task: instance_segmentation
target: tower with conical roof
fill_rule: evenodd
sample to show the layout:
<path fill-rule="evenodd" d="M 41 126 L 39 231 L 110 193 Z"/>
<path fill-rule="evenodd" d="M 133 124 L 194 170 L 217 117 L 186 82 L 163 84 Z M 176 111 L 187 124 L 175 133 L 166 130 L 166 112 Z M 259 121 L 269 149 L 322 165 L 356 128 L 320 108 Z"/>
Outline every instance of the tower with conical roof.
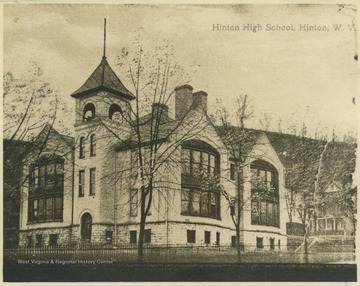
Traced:
<path fill-rule="evenodd" d="M 76 145 L 74 171 L 74 179 L 73 222 L 76 234 L 74 238 L 84 242 L 102 243 L 110 240 L 114 229 L 114 196 L 116 179 L 115 154 L 114 143 L 127 139 L 129 132 L 129 119 L 125 117 L 130 115 L 130 101 L 135 98 L 130 91 L 126 88 L 110 66 L 106 57 L 106 19 L 104 19 L 104 49 L 103 56 L 99 65 L 82 86 L 70 95 L 76 100 L 75 115 L 75 127 Z"/>

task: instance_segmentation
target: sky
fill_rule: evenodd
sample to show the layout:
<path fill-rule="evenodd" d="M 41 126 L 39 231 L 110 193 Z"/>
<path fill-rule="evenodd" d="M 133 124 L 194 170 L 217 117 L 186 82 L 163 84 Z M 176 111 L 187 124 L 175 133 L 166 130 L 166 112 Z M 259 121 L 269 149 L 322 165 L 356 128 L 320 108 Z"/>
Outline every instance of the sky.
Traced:
<path fill-rule="evenodd" d="M 131 46 L 136 34 L 141 34 L 140 40 L 146 51 L 165 41 L 174 47 L 175 57 L 189 76 L 183 82 L 192 85 L 195 91 L 203 90 L 208 93 L 208 112 L 213 115 L 222 105 L 234 115 L 237 96 L 248 94 L 254 113 L 247 127 L 264 129 L 264 118 L 269 118 L 270 129 L 277 132 L 280 119 L 282 132 L 292 132 L 290 126 L 297 125 L 297 130 L 304 122 L 311 137 L 315 132 L 331 134 L 333 129 L 338 136 L 350 132 L 356 133 L 356 108 L 352 99 L 356 96 L 358 87 L 357 80 L 359 72 L 354 56 L 357 50 L 355 30 L 350 28 L 356 23 L 355 12 L 351 9 L 341 9 L 335 5 L 147 5 L 73 5 L 69 4 L 47 5 L 4 5 L 4 73 L 11 72 L 17 77 L 26 78 L 32 62 L 36 62 L 63 102 L 70 108 L 74 108 L 74 100 L 70 95 L 82 85 L 101 61 L 103 46 L 103 19 L 107 17 L 107 57 L 109 63 L 131 92 L 130 84 L 115 65 L 122 48 Z M 240 27 L 237 31 L 215 31 L 218 25 Z M 324 27 L 325 31 L 311 31 L 299 30 L 306 25 Z M 262 29 L 255 32 L 242 29 L 247 23 Z M 292 28 L 291 31 L 276 31 L 277 25 Z M 70 127 L 74 122 L 73 114 L 65 120 Z M 341 25 L 337 32 L 333 25 Z M 267 31 L 269 25 L 274 31 Z"/>

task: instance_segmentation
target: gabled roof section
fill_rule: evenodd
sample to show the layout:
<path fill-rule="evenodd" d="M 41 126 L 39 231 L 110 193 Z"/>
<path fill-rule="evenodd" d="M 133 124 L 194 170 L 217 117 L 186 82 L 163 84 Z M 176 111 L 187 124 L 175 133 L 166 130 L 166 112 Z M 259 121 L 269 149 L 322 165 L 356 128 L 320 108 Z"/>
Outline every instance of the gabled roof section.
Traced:
<path fill-rule="evenodd" d="M 84 95 L 88 94 L 95 91 L 105 91 L 110 92 L 126 99 L 131 100 L 135 98 L 133 94 L 126 88 L 115 73 L 111 68 L 108 63 L 104 55 L 100 64 L 82 86 L 78 90 L 74 92 L 71 96 L 75 98 Z"/>
<path fill-rule="evenodd" d="M 216 130 L 218 134 L 222 140 L 224 144 L 230 152 L 237 151 L 232 149 L 236 149 L 241 145 L 241 156 L 244 157 L 248 156 L 248 155 L 256 144 L 257 140 L 262 132 L 261 130 L 249 129 L 242 129 L 238 127 L 232 126 L 215 126 Z M 234 155 L 229 155 L 232 156 Z"/>
<path fill-rule="evenodd" d="M 62 140 L 65 143 L 70 147 L 73 147 L 75 143 L 75 141 L 73 137 L 61 134 L 52 126 L 50 124 L 46 123 L 44 127 L 37 137 L 35 141 L 35 144 L 44 143 L 50 138 L 54 138 L 55 137 Z"/>
<path fill-rule="evenodd" d="M 166 121 L 163 123 L 161 122 L 158 127 L 158 132 L 156 138 L 158 142 L 167 140 L 172 133 L 179 128 L 180 120 L 174 120 L 170 118 L 167 118 L 168 121 Z M 151 140 L 151 122 L 148 115 L 140 118 L 140 123 L 139 128 L 141 139 L 141 145 L 144 146 L 150 144 Z M 120 144 L 116 145 L 116 151 L 120 151 L 130 149 L 136 148 L 138 143 L 137 142 L 137 133 L 133 128 L 128 139 L 124 140 Z"/>

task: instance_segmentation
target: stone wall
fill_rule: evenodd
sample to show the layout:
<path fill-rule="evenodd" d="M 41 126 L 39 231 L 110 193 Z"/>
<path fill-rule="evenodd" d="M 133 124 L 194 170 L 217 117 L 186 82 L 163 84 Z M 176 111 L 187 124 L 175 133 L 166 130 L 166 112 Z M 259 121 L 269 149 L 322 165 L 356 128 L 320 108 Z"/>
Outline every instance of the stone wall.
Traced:
<path fill-rule="evenodd" d="M 50 234 L 57 234 L 57 244 L 60 245 L 69 244 L 70 242 L 70 235 L 71 229 L 69 228 L 44 228 L 46 229 L 28 230 L 24 231 L 20 231 L 19 236 L 19 246 L 35 246 L 36 244 L 36 235 L 42 235 L 42 239 L 41 246 L 45 246 L 49 245 L 50 239 Z M 28 237 L 30 236 L 31 237 L 32 245 L 29 245 L 29 241 Z"/>

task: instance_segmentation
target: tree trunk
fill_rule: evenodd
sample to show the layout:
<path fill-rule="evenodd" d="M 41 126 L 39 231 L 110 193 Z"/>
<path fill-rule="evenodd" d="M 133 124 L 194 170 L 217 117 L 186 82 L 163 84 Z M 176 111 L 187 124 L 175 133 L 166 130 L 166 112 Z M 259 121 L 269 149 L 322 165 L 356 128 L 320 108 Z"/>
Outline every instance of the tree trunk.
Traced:
<path fill-rule="evenodd" d="M 304 241 L 304 253 L 305 255 L 304 259 L 305 263 L 309 263 L 308 252 L 308 240 L 307 242 L 308 234 L 308 229 L 305 225 Z"/>
<path fill-rule="evenodd" d="M 235 226 L 236 228 L 236 239 L 237 255 L 237 259 L 240 264 L 241 260 L 241 253 L 240 234 L 240 225 L 241 215 L 242 207 L 241 209 L 242 199 L 242 170 L 239 170 L 237 176 L 237 187 L 236 185 L 237 193 L 236 197 L 237 205 L 237 214 L 236 212 L 237 217 L 237 221 Z M 237 168 L 239 167 L 237 166 L 236 166 Z"/>
<path fill-rule="evenodd" d="M 141 187 L 141 206 L 140 225 L 139 233 L 138 248 L 138 260 L 139 262 L 143 261 L 143 257 L 144 241 L 144 233 L 146 220 L 145 205 L 145 197 L 146 199 L 144 187 Z"/>
<path fill-rule="evenodd" d="M 236 228 L 236 240 L 237 256 L 237 260 L 240 264 L 241 260 L 241 252 L 240 235 L 240 225 L 241 224 L 237 223 Z"/>

